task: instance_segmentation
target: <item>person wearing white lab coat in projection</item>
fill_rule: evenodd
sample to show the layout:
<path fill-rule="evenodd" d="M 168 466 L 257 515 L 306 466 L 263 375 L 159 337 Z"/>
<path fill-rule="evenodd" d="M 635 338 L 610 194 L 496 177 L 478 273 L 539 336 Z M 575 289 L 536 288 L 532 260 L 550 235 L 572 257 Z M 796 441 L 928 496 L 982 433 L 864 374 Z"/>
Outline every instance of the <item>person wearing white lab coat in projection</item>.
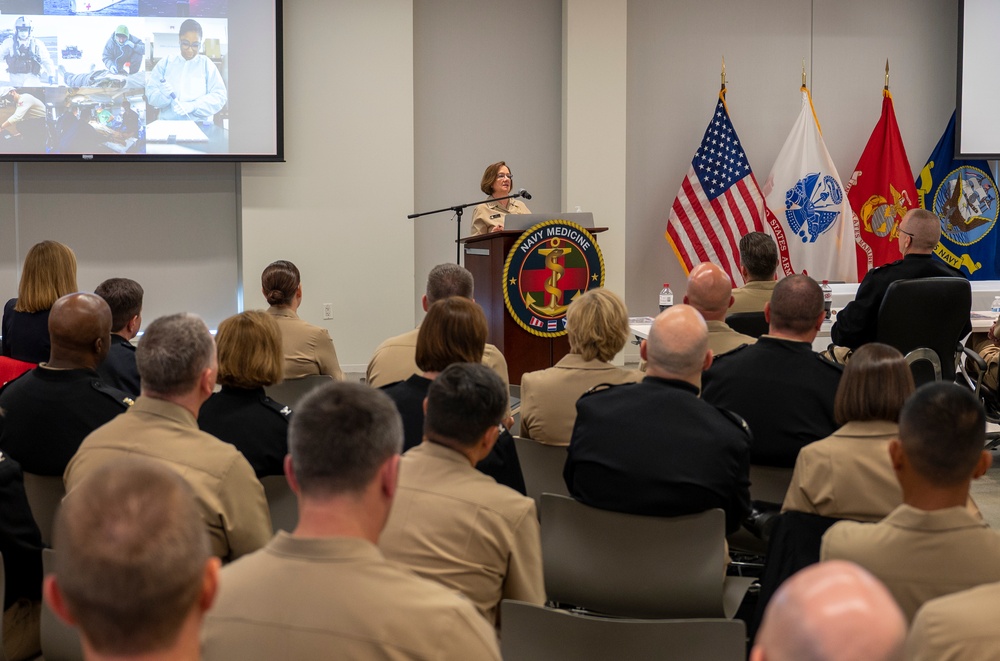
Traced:
<path fill-rule="evenodd" d="M 170 120 L 194 120 L 202 123 L 211 122 L 215 114 L 223 108 L 227 101 L 227 92 L 225 84 L 215 64 L 206 56 L 199 53 L 202 43 L 202 26 L 194 19 L 187 19 L 181 25 L 179 32 L 180 55 L 170 55 L 160 60 L 148 75 L 145 90 L 148 104 L 159 109 L 159 118 Z"/>

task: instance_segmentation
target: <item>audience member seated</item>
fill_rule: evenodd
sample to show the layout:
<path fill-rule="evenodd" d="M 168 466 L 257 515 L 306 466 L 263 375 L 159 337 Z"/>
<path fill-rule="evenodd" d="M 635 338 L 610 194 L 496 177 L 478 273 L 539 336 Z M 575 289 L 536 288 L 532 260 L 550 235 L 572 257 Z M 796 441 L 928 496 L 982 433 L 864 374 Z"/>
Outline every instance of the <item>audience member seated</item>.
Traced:
<path fill-rule="evenodd" d="M 994 321 L 985 337 L 981 332 L 973 335 L 974 340 L 979 339 L 972 344 L 972 348 L 983 358 L 987 366 L 987 370 L 983 375 L 982 384 L 995 394 L 1000 390 L 1000 339 L 996 336 L 997 328 L 1000 318 Z"/>
<path fill-rule="evenodd" d="M 4 356 L 31 363 L 39 363 L 48 359 L 50 350 L 48 327 L 49 310 L 56 300 L 63 296 L 77 291 L 77 265 L 75 255 L 69 247 L 54 241 L 43 241 L 31 247 L 25 258 L 18 287 L 18 297 L 10 300 L 5 304 L 0 331 L 0 352 Z"/>
<path fill-rule="evenodd" d="M 617 367 L 609 363 L 623 348 L 630 335 L 627 311 L 622 299 L 607 289 L 591 289 L 571 302 L 567 310 L 567 330 L 570 352 L 550 368 L 523 374 L 521 384 L 521 435 L 551 445 L 568 445 L 576 416 L 576 402 L 582 394 L 594 387 L 603 384 L 614 385 L 639 381 L 643 376 L 641 372 Z"/>
<path fill-rule="evenodd" d="M 1000 583 L 992 583 L 928 601 L 917 611 L 907 642 L 906 658 L 911 661 L 995 661 L 1000 649 L 1000 633 L 995 624 L 996 606 L 1000 601 Z"/>
<path fill-rule="evenodd" d="M 298 502 L 298 525 L 292 533 L 278 532 L 265 548 L 230 565 L 222 570 L 219 599 L 203 626 L 203 653 L 206 661 L 272 661 L 276 659 L 438 659 L 442 661 L 500 660 L 495 633 L 467 600 L 386 560 L 376 545 L 398 491 L 402 424 L 389 397 L 362 384 L 332 383 L 318 388 L 302 400 L 290 425 L 289 456 L 285 463 L 286 476 Z"/>
<path fill-rule="evenodd" d="M 40 629 L 42 566 L 41 554 L 42 544 L 41 535 L 32 515 L 25 492 L 22 470 L 15 460 L 0 454 L 0 553 L 2 553 L 5 582 L 3 598 L 3 656 L 8 661 L 20 661 L 35 657 L 40 651 Z"/>
<path fill-rule="evenodd" d="M 712 363 L 706 323 L 693 307 L 678 304 L 657 316 L 639 350 L 649 366 L 642 382 L 592 391 L 580 398 L 563 476 L 570 494 L 584 504 L 603 509 L 651 516 L 679 516 L 721 507 L 726 514 L 726 533 L 733 533 L 750 511 L 749 484 L 749 448 L 751 436 L 743 419 L 698 398 L 702 372 Z"/>
<path fill-rule="evenodd" d="M 97 295 L 77 292 L 58 299 L 52 307 L 48 320 L 51 349 L 49 360 L 6 385 L 0 392 L 0 408 L 5 412 L 0 422 L 0 449 L 15 459 L 25 472 L 47 476 L 60 476 L 86 436 L 128 409 L 133 401 L 127 394 L 102 382 L 96 370 L 108 352 L 112 316 L 107 304 Z"/>
<path fill-rule="evenodd" d="M 108 303 L 112 314 L 112 333 L 110 350 L 105 360 L 98 368 L 98 372 L 104 382 L 135 397 L 140 394 L 141 386 L 135 356 L 136 349 L 131 340 L 136 337 L 141 326 L 141 317 L 144 291 L 140 284 L 127 278 L 114 278 L 103 281 L 94 292 Z"/>
<path fill-rule="evenodd" d="M 513 599 L 541 605 L 545 602 L 539 528 L 534 501 L 498 483 L 472 468 L 490 453 L 500 433 L 499 425 L 507 408 L 507 393 L 499 377 L 482 364 L 458 363 L 448 366 L 431 384 L 427 397 L 424 442 L 405 454 L 400 463 L 398 494 L 379 543 L 386 557 L 469 598 L 489 623 L 498 625 L 499 606 L 501 599 Z"/>
<path fill-rule="evenodd" d="M 419 329 L 416 351 L 416 363 L 422 373 L 412 375 L 409 379 L 382 387 L 383 391 L 393 400 L 402 418 L 404 430 L 404 453 L 423 441 L 424 423 L 424 401 L 433 379 L 450 364 L 460 362 L 481 362 L 488 330 L 485 316 L 481 308 L 470 299 L 458 296 L 439 300 L 430 305 L 426 316 Z M 490 454 L 476 465 L 476 469 L 494 478 L 499 483 L 522 493 L 526 491 L 512 435 L 507 431 L 514 423 L 512 416 L 503 420 L 505 428 Z"/>
<path fill-rule="evenodd" d="M 934 277 L 964 277 L 962 273 L 934 256 L 933 252 L 941 238 L 941 220 L 934 212 L 918 208 L 910 210 L 898 224 L 898 248 L 903 259 L 869 270 L 860 284 L 854 299 L 838 313 L 831 331 L 831 339 L 836 346 L 856 349 L 866 343 L 876 341 L 878 314 L 887 289 L 891 283 L 898 280 Z M 971 331 L 971 323 L 967 323 L 963 337 Z"/>
<path fill-rule="evenodd" d="M 283 474 L 284 457 L 287 453 L 287 439 L 290 408 L 269 398 L 263 388 L 282 380 L 282 360 L 280 331 L 273 317 L 261 311 L 246 311 L 221 321 L 216 336 L 218 359 L 218 380 L 222 389 L 214 394 L 203 404 L 198 416 L 198 424 L 201 429 L 236 447 L 248 461 L 258 477 Z"/>
<path fill-rule="evenodd" d="M 709 348 L 716 357 L 744 345 L 756 343 L 756 338 L 739 333 L 725 323 L 725 318 L 733 301 L 731 282 L 727 274 L 717 265 L 703 262 L 692 269 L 687 282 L 687 290 L 683 302 L 695 308 L 707 322 L 709 334 Z"/>
<path fill-rule="evenodd" d="M 219 560 L 211 556 L 210 545 L 191 488 L 175 472 L 152 462 L 135 459 L 114 461 L 94 473 L 63 503 L 56 520 L 53 540 L 57 549 L 54 573 L 45 578 L 45 597 L 50 607 L 64 622 L 78 628 L 86 661 L 157 659 L 196 661 L 200 658 L 199 635 L 203 618 L 213 601 L 218 585 Z"/>
<path fill-rule="evenodd" d="M 746 312 L 761 312 L 770 299 L 777 282 L 778 252 L 777 247 L 772 237 L 762 232 L 752 232 L 743 236 L 739 242 L 740 264 L 740 272 L 745 282 L 743 286 L 732 290 L 733 302 L 727 314 Z"/>
<path fill-rule="evenodd" d="M 981 477 L 991 465 L 991 455 L 983 449 L 985 440 L 985 414 L 972 392 L 954 383 L 933 383 L 920 387 L 901 409 L 898 439 L 889 443 L 890 456 L 903 493 L 903 503 L 879 523 L 839 522 L 824 534 L 820 559 L 848 559 L 866 568 L 887 585 L 909 621 L 923 603 L 937 597 L 1000 580 L 1000 535 L 966 508 L 971 480 Z"/>
<path fill-rule="evenodd" d="M 124 456 L 144 457 L 173 469 L 186 479 L 195 492 L 202 518 L 208 529 L 214 555 L 228 561 L 258 549 L 266 543 L 272 534 L 269 512 L 262 487 L 248 462 L 237 449 L 198 429 L 196 417 L 202 405 L 214 391 L 217 363 L 214 341 L 203 321 L 196 316 L 182 313 L 158 318 L 146 330 L 137 350 L 137 364 L 143 384 L 142 395 L 125 415 L 117 417 L 89 434 L 67 467 L 64 478 L 68 494 L 103 466 Z"/>
<path fill-rule="evenodd" d="M 387 339 L 377 347 L 367 367 L 366 378 L 368 384 L 376 388 L 409 378 L 413 374 L 419 371 L 415 362 L 415 350 L 420 327 L 398 336 Z M 459 296 L 473 300 L 474 282 L 471 272 L 458 265 L 449 263 L 436 266 L 429 272 L 425 292 L 421 301 L 425 312 L 435 302 L 450 297 Z M 482 362 L 497 373 L 505 385 L 510 386 L 506 361 L 496 346 L 486 343 Z"/>
<path fill-rule="evenodd" d="M 404 452 L 420 444 L 423 438 L 424 422 L 424 401 L 433 379 L 450 364 L 464 362 L 477 363 L 481 362 L 488 330 L 487 322 L 482 309 L 471 300 L 461 297 L 450 297 L 431 304 L 419 329 L 416 348 L 416 365 L 419 372 L 412 375 L 406 380 L 383 386 L 382 390 L 393 400 L 402 418 L 404 431 Z"/>
<path fill-rule="evenodd" d="M 797 573 L 780 587 L 766 610 L 762 626 L 748 661 L 901 661 L 907 622 L 885 587 L 868 572 L 854 564 L 835 561 L 810 566 Z"/>
<path fill-rule="evenodd" d="M 825 317 L 822 291 L 815 281 L 804 275 L 791 275 L 778 282 L 771 300 L 765 306 L 765 316 L 769 324 L 769 333 L 759 338 L 756 344 L 735 350 L 718 359 L 704 377 L 703 398 L 710 403 L 733 412 L 745 418 L 754 436 L 750 460 L 754 464 L 792 468 L 802 446 L 833 434 L 838 427 L 834 415 L 834 399 L 843 368 L 822 358 L 812 350 L 812 343 Z"/>
<path fill-rule="evenodd" d="M 344 380 L 344 375 L 339 364 L 334 344 L 327 330 L 300 319 L 296 313 L 302 301 L 302 287 L 298 268 L 291 261 L 279 260 L 267 266 L 261 276 L 263 294 L 269 305 L 267 313 L 273 316 L 278 323 L 282 338 L 284 361 L 283 373 L 285 379 L 294 379 L 317 374 L 330 375 L 336 380 Z"/>
<path fill-rule="evenodd" d="M 805 446 L 798 454 L 792 479 L 782 508 L 830 517 L 876 522 L 882 519 L 902 503 L 902 493 L 894 472 L 888 449 L 891 440 L 898 437 L 898 419 L 901 408 L 914 389 L 912 374 L 901 353 L 892 347 L 879 343 L 869 343 L 856 351 L 846 366 L 836 394 L 834 409 L 837 422 L 842 425 L 833 435 Z"/>

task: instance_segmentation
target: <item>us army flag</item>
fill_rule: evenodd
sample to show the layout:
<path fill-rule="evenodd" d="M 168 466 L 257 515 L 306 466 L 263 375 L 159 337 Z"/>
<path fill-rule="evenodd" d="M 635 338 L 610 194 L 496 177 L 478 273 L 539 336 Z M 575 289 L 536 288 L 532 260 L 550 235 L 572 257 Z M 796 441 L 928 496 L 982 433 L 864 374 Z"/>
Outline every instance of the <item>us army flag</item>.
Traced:
<path fill-rule="evenodd" d="M 805 273 L 817 280 L 825 279 L 852 282 L 857 281 L 857 267 L 854 247 L 851 211 L 837 170 L 826 148 L 808 89 L 804 85 L 801 89 L 801 108 L 800 113 L 774 164 L 762 190 L 768 207 L 778 218 L 783 235 L 775 237 L 779 247 L 786 242 L 788 259 L 782 259 L 783 274 Z"/>
<path fill-rule="evenodd" d="M 1000 280 L 1000 260 L 996 257 L 1000 245 L 1000 234 L 996 229 L 998 210 L 996 185 L 987 162 L 983 160 L 955 160 L 955 115 L 953 114 L 945 131 L 918 177 L 917 190 L 920 206 L 934 212 L 941 219 L 942 237 L 934 253 L 942 260 L 967 274 L 970 280 Z"/>
<path fill-rule="evenodd" d="M 853 215 L 859 281 L 871 269 L 900 258 L 898 247 L 898 224 L 909 209 L 917 206 L 916 190 L 912 183 L 912 173 L 895 118 L 891 93 L 884 88 L 881 116 L 850 178 L 845 187 Z"/>

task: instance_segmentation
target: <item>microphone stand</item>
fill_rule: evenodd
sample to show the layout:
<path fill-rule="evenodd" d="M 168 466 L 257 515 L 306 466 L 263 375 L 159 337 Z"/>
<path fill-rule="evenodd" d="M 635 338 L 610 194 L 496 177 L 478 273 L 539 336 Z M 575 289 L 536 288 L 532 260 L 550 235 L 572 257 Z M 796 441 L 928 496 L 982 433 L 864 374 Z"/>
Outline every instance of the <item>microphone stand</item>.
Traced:
<path fill-rule="evenodd" d="M 450 211 L 456 213 L 456 264 L 461 264 L 461 249 L 460 245 L 461 235 L 461 225 L 464 209 L 471 206 L 475 206 L 493 201 L 501 201 L 507 199 L 511 199 L 524 197 L 526 191 L 498 198 L 491 197 L 480 201 L 448 207 L 431 211 L 422 212 L 408 215 L 407 219 L 415 219 L 424 216 Z"/>

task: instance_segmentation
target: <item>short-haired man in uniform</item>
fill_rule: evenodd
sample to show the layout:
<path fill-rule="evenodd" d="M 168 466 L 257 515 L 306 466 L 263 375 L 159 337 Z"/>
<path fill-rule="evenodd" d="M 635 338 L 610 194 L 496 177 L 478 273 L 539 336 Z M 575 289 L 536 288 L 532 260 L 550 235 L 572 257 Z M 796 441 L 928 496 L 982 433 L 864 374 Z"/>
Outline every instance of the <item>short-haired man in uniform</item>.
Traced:
<path fill-rule="evenodd" d="M 97 369 L 103 381 L 136 397 L 140 394 L 141 386 L 135 355 L 136 350 L 131 341 L 137 335 L 141 325 L 141 317 L 144 291 L 140 284 L 128 278 L 113 278 L 103 281 L 94 292 L 108 303 L 112 314 L 112 332 L 111 345 L 107 358 Z"/>
<path fill-rule="evenodd" d="M 873 269 L 866 274 L 859 286 L 854 300 L 838 313 L 831 331 L 831 339 L 835 345 L 855 349 L 862 345 L 876 340 L 878 316 L 879 311 L 889 285 L 898 280 L 934 277 L 964 277 L 962 273 L 934 256 L 933 252 L 941 238 L 941 219 L 934 213 L 924 209 L 913 209 L 906 214 L 898 225 L 898 246 L 902 259 Z M 971 332 L 971 323 L 967 320 L 963 336 Z"/>
<path fill-rule="evenodd" d="M 762 232 L 752 232 L 743 236 L 739 242 L 740 264 L 740 272 L 745 282 L 743 286 L 732 290 L 733 302 L 727 314 L 763 311 L 765 305 L 770 299 L 777 282 L 776 275 L 778 264 L 778 254 L 777 247 L 772 237 Z"/>
<path fill-rule="evenodd" d="M 903 493 L 903 503 L 878 523 L 844 521 L 833 525 L 823 537 L 821 560 L 842 559 L 858 563 L 886 584 L 909 621 L 925 601 L 987 583 L 1000 581 L 1000 534 L 967 508 L 971 480 L 981 477 L 991 465 L 991 455 L 985 448 L 985 412 L 972 391 L 952 383 L 930 383 L 916 390 L 900 412 L 899 438 L 890 442 L 889 453 Z"/>
<path fill-rule="evenodd" d="M 249 463 L 236 448 L 200 430 L 197 425 L 197 415 L 202 405 L 212 393 L 216 382 L 217 363 L 215 343 L 203 321 L 195 315 L 181 313 L 159 318 L 148 327 L 137 350 L 137 364 L 142 381 L 142 395 L 128 412 L 92 432 L 84 441 L 66 469 L 64 480 L 69 493 L 105 464 L 124 456 L 142 456 L 161 463 L 181 474 L 192 485 L 205 524 L 208 528 L 214 554 L 227 561 L 261 548 L 272 535 L 269 511 L 262 487 Z"/>
<path fill-rule="evenodd" d="M 50 340 L 50 356 L 48 361 L 6 385 L 0 392 L 0 408 L 5 412 L 0 421 L 0 449 L 14 458 L 25 472 L 49 476 L 60 476 L 86 436 L 128 409 L 133 402 L 128 394 L 102 382 L 97 371 L 108 353 L 112 315 L 105 301 L 94 294 L 74 293 L 59 298 L 52 306 L 48 321 Z"/>
<path fill-rule="evenodd" d="M 179 661 L 196 661 L 200 658 L 199 633 L 204 614 L 212 604 L 217 588 L 219 559 L 212 556 L 209 541 L 194 496 L 188 484 L 172 470 L 147 460 L 121 459 L 103 466 L 66 498 L 57 516 L 54 537 L 57 550 L 54 572 L 45 579 L 45 599 L 60 618 L 79 629 L 85 660 L 169 659 Z"/>
<path fill-rule="evenodd" d="M 377 388 L 406 379 L 422 370 L 417 369 L 415 357 L 419 327 L 404 334 L 387 339 L 377 347 L 367 367 L 366 378 L 368 384 Z M 453 296 L 459 296 L 473 300 L 474 282 L 471 272 L 459 265 L 449 263 L 436 266 L 429 273 L 425 293 L 422 298 L 422 306 L 425 313 L 434 302 Z M 486 343 L 482 362 L 498 374 L 505 385 L 509 386 L 507 363 L 501 352 L 494 345 Z"/>
<path fill-rule="evenodd" d="M 501 599 L 513 599 L 544 605 L 540 532 L 534 501 L 493 480 L 475 469 L 476 464 L 489 454 L 501 433 L 500 423 L 506 417 L 507 393 L 498 376 L 483 364 L 453 363 L 437 376 L 428 389 L 423 442 L 406 453 L 400 463 L 399 493 L 379 543 L 387 557 L 470 598 L 489 623 L 497 624 Z"/>
<path fill-rule="evenodd" d="M 818 284 L 808 276 L 796 274 L 778 281 L 771 300 L 765 305 L 765 317 L 769 323 L 769 332 L 752 345 L 737 349 L 719 358 L 704 375 L 703 399 L 708 402 L 743 416 L 754 435 L 750 459 L 755 464 L 790 468 L 794 466 L 800 447 L 830 435 L 839 427 L 834 416 L 834 399 L 843 368 L 820 357 L 812 348 L 812 343 L 825 317 L 822 292 Z"/>
<path fill-rule="evenodd" d="M 24 151 L 43 151 L 48 136 L 47 121 L 48 110 L 41 100 L 26 91 L 8 88 L 7 94 L 3 95 L 9 98 L 15 103 L 15 110 L 0 126 L 0 131 L 4 130 L 14 136 L 19 136 L 23 143 L 21 146 Z"/>
<path fill-rule="evenodd" d="M 203 628 L 203 651 L 206 661 L 270 661 L 274 659 L 438 659 L 442 661 L 500 660 L 495 633 L 467 600 L 386 560 L 376 545 L 398 490 L 402 424 L 394 403 L 382 392 L 357 383 L 332 383 L 317 388 L 300 403 L 289 427 L 289 455 L 285 461 L 286 476 L 298 502 L 299 521 L 293 533 L 279 532 L 263 549 L 226 567 L 222 573 L 220 595 Z"/>
<path fill-rule="evenodd" d="M 757 339 L 738 332 L 726 324 L 725 318 L 734 300 L 729 277 L 719 266 L 709 263 L 701 263 L 691 270 L 687 283 L 687 289 L 683 302 L 695 308 L 706 321 L 708 328 L 708 344 L 714 356 L 719 356 L 741 346 L 755 343 Z"/>
<path fill-rule="evenodd" d="M 570 494 L 580 502 L 602 509 L 651 516 L 675 516 L 698 513 L 715 507 L 725 511 L 727 532 L 733 533 L 750 511 L 749 484 L 749 430 L 740 418 L 698 398 L 702 372 L 712 363 L 706 323 L 692 306 L 678 304 L 659 314 L 650 328 L 649 337 L 640 344 L 640 353 L 647 362 L 647 376 L 639 383 L 614 386 L 584 395 L 577 401 L 577 414 L 563 475 Z"/>

